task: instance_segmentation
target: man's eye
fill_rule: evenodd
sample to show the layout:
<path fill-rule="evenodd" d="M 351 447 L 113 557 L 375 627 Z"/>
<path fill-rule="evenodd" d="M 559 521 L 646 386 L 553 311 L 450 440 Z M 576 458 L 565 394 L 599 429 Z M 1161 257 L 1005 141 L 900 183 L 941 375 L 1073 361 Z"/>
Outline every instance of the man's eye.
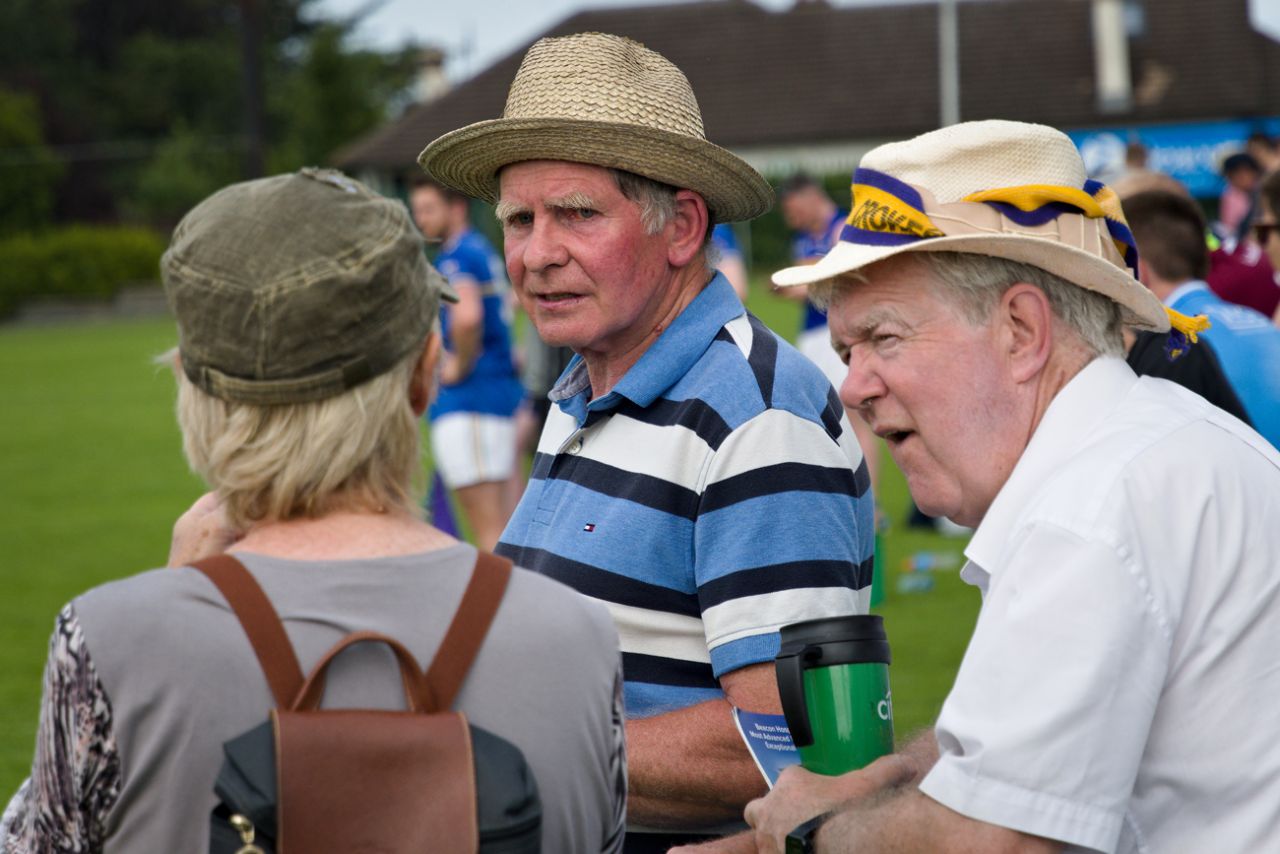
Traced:
<path fill-rule="evenodd" d="M 579 208 L 574 211 L 578 217 L 585 220 L 593 218 L 598 213 L 594 210 L 589 208 Z"/>
<path fill-rule="evenodd" d="M 511 214 L 507 219 L 506 223 L 508 227 L 517 227 L 526 226 L 532 223 L 533 216 L 527 212 Z"/>

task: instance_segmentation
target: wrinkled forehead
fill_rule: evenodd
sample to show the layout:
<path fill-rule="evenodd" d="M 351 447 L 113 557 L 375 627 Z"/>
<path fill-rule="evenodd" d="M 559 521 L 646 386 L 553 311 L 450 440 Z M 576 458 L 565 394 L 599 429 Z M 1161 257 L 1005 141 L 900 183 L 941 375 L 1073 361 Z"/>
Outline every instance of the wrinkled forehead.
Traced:
<path fill-rule="evenodd" d="M 829 321 L 833 325 L 860 326 L 868 323 L 867 319 L 885 316 L 891 311 L 895 317 L 903 320 L 926 311 L 936 311 L 940 305 L 948 305 L 939 293 L 941 286 L 926 265 L 908 252 L 844 274 L 810 288 L 815 294 L 826 301 Z"/>
<path fill-rule="evenodd" d="M 608 168 L 592 164 L 559 160 L 530 160 L 515 162 L 502 167 L 497 175 L 500 200 L 520 189 L 533 185 L 556 192 L 563 192 L 566 187 L 571 191 L 581 191 L 601 184 L 616 186 L 612 173 Z"/>

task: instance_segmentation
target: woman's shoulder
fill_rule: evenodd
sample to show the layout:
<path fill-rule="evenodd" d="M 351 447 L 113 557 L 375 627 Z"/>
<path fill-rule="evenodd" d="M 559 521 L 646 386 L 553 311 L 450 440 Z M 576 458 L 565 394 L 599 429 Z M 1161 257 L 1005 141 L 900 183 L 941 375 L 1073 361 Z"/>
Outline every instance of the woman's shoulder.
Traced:
<path fill-rule="evenodd" d="M 589 636 L 597 642 L 610 644 L 616 651 L 618 640 L 612 619 L 604 605 L 579 593 L 561 582 L 527 569 L 516 567 L 513 571 L 506 599 L 499 613 L 500 617 L 506 617 L 508 611 L 514 617 L 537 629 Z"/>

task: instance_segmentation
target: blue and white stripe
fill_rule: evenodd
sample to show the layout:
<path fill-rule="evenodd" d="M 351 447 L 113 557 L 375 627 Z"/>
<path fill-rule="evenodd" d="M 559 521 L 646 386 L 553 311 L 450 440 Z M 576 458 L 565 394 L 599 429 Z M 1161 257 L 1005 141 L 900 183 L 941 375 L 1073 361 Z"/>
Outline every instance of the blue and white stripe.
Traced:
<path fill-rule="evenodd" d="M 575 358 L 551 395 L 556 401 L 541 438 L 530 483 L 497 551 L 518 563 L 566 583 L 609 608 L 621 637 L 628 716 L 644 717 L 720 696 L 719 675 L 776 656 L 779 627 L 788 623 L 867 610 L 873 545 L 872 507 L 866 468 L 834 391 L 818 369 L 744 310 L 725 280 L 717 276 L 610 393 L 591 401 L 584 364 Z"/>

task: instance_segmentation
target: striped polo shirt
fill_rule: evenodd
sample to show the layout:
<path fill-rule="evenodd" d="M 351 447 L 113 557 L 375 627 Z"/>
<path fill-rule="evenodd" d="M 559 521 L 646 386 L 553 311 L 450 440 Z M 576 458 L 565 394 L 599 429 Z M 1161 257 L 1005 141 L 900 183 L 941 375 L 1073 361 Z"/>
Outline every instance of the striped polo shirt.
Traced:
<path fill-rule="evenodd" d="M 496 551 L 604 603 L 616 623 L 622 648 L 628 716 L 647 717 L 723 696 L 717 678 L 735 669 L 772 659 L 778 651 L 778 627 L 798 621 L 867 611 L 872 564 L 873 512 L 867 472 L 837 396 L 820 370 L 746 311 L 725 278 L 718 274 L 607 394 L 593 401 L 585 363 L 576 356 L 549 395 L 554 403 L 540 441 L 528 487 Z"/>

